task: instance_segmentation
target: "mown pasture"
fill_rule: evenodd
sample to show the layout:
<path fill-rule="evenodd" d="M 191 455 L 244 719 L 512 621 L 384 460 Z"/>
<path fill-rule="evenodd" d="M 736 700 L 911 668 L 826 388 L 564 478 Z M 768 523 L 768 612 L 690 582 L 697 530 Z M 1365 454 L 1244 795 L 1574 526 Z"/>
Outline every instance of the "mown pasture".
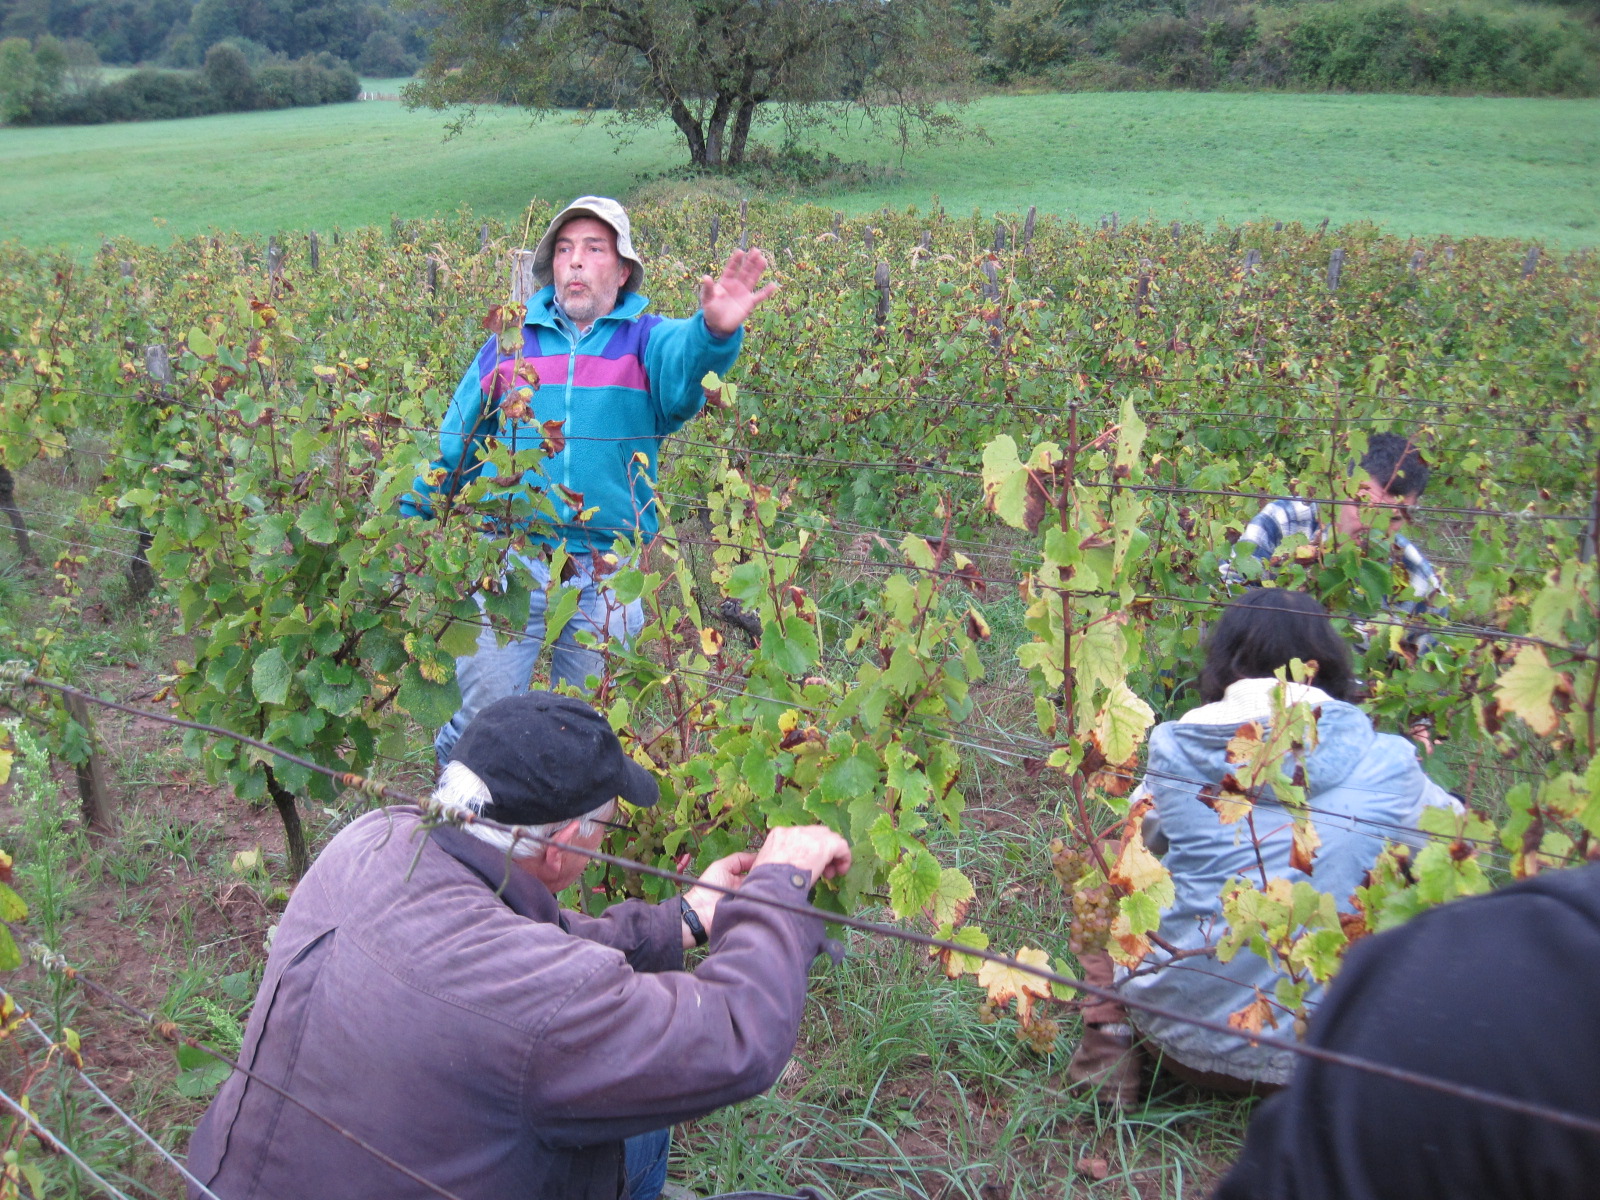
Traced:
<path fill-rule="evenodd" d="M 1121 220 L 1373 222 L 1400 236 L 1473 235 L 1524 238 L 1567 247 L 1593 244 L 1600 229 L 1592 201 L 1600 184 L 1600 101 L 1304 94 L 1128 93 L 996 96 L 972 104 L 967 117 L 988 137 L 915 149 L 901 162 L 894 149 L 855 126 L 825 141 L 844 161 L 865 162 L 884 174 L 866 186 L 805 196 L 852 214 L 940 202 L 953 212 L 1040 211 L 1093 222 L 1115 211 Z M 465 207 L 509 221 L 534 195 L 553 200 L 586 191 L 629 196 L 642 178 L 676 169 L 683 155 L 666 127 L 651 128 L 619 147 L 602 127 L 563 113 L 534 125 L 520 112 L 484 111 L 476 128 L 444 142 L 445 118 L 389 101 L 118 126 L 0 130 L 0 204 L 6 236 L 29 244 L 92 248 L 104 237 L 126 236 L 152 244 L 210 229 L 256 234 L 434 216 Z M 369 81 L 381 92 L 396 91 L 399 81 Z"/>

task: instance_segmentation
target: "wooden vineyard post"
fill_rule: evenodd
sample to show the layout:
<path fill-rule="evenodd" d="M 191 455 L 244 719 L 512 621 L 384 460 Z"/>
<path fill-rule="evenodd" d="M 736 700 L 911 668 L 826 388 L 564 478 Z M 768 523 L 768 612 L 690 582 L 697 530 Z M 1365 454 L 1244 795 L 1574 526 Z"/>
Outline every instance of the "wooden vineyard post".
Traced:
<path fill-rule="evenodd" d="M 888 262 L 878 262 L 874 274 L 874 285 L 878 292 L 878 297 L 875 315 L 875 322 L 878 339 L 884 339 L 887 335 L 887 325 L 891 302 L 890 269 Z"/>
<path fill-rule="evenodd" d="M 1246 277 L 1253 275 L 1258 270 L 1261 260 L 1261 255 L 1259 249 L 1252 247 L 1246 251 L 1243 266 L 1243 272 Z"/>
<path fill-rule="evenodd" d="M 720 215 L 713 214 L 710 225 L 709 242 L 709 246 L 710 252 L 714 255 L 716 250 L 720 229 Z"/>
<path fill-rule="evenodd" d="M 873 229 L 870 224 L 863 229 L 863 243 L 864 247 L 869 254 L 875 250 L 875 237 Z"/>
<path fill-rule="evenodd" d="M 534 251 L 519 250 L 512 253 L 510 288 L 509 296 L 511 305 L 525 305 L 530 297 L 538 291 L 534 278 Z"/>
<path fill-rule="evenodd" d="M 1328 291 L 1333 292 L 1338 290 L 1345 254 L 1343 248 L 1335 248 L 1332 252 L 1327 270 L 1326 282 Z"/>
<path fill-rule="evenodd" d="M 1597 451 L 1595 473 L 1595 493 L 1592 501 L 1590 516 L 1579 549 L 1579 561 L 1585 563 L 1595 562 L 1598 541 L 1600 543 L 1600 451 Z"/>
<path fill-rule="evenodd" d="M 1540 256 L 1540 249 L 1536 246 L 1530 246 L 1524 259 L 1521 271 L 1521 279 L 1526 280 L 1532 278 L 1536 271 Z"/>
<path fill-rule="evenodd" d="M 1175 220 L 1172 224 L 1171 229 L 1172 241 L 1177 242 L 1181 240 L 1182 227 L 1180 222 Z"/>
<path fill-rule="evenodd" d="M 1136 317 L 1142 316 L 1144 307 L 1148 301 L 1152 281 L 1153 265 L 1151 259 L 1142 257 L 1139 262 L 1140 268 L 1140 273 L 1137 280 L 1134 312 Z"/>
<path fill-rule="evenodd" d="M 95 727 L 89 714 L 87 702 L 80 696 L 68 694 L 64 698 L 64 703 L 70 717 L 83 728 L 87 750 L 86 762 L 74 765 L 83 818 L 87 826 L 95 832 L 108 833 L 114 831 L 116 820 L 114 800 L 106 780 Z"/>
<path fill-rule="evenodd" d="M 1024 255 L 1032 255 L 1032 243 L 1037 215 L 1037 206 L 1030 206 L 1025 219 L 1022 234 Z"/>
<path fill-rule="evenodd" d="M 26 524 L 19 509 L 16 504 L 14 479 L 10 471 L 4 464 L 0 464 L 0 510 L 5 513 L 11 526 L 19 555 L 24 561 L 36 564 L 38 560 L 30 541 Z"/>
<path fill-rule="evenodd" d="M 741 250 L 748 250 L 748 198 L 741 198 L 739 206 L 739 221 L 740 225 L 739 240 L 739 246 Z"/>
<path fill-rule="evenodd" d="M 480 225 L 479 236 L 479 254 L 486 253 L 489 247 L 490 235 L 489 225 L 486 223 Z"/>
<path fill-rule="evenodd" d="M 285 258 L 284 252 L 275 236 L 269 238 L 265 261 L 269 278 L 275 281 L 281 276 Z"/>
<path fill-rule="evenodd" d="M 994 232 L 993 249 L 997 254 L 1008 250 L 1008 241 L 1007 228 L 1001 220 L 997 219 L 995 223 Z"/>
<path fill-rule="evenodd" d="M 309 265 L 311 273 L 317 273 L 320 268 L 320 246 L 318 236 L 314 231 L 309 234 Z"/>
<path fill-rule="evenodd" d="M 985 279 L 981 287 L 984 298 L 989 302 L 986 317 L 987 322 L 990 326 L 989 341 L 991 348 L 997 351 L 1001 349 L 1003 342 L 1002 331 L 1003 323 L 1001 314 L 1000 293 L 998 278 L 998 271 L 994 258 L 985 258 L 980 266 Z"/>
<path fill-rule="evenodd" d="M 1409 274 L 1414 277 L 1419 271 L 1422 265 L 1424 258 L 1424 252 L 1419 249 L 1413 253 L 1409 265 Z"/>
<path fill-rule="evenodd" d="M 134 603 L 142 603 L 155 588 L 155 580 L 147 555 L 152 542 L 152 535 L 139 523 L 137 527 L 137 546 L 128 568 L 128 577 L 130 596 Z M 152 398 L 158 403 L 164 401 L 173 380 L 169 354 L 165 346 L 159 343 L 147 345 L 144 352 L 146 374 L 153 383 Z"/>

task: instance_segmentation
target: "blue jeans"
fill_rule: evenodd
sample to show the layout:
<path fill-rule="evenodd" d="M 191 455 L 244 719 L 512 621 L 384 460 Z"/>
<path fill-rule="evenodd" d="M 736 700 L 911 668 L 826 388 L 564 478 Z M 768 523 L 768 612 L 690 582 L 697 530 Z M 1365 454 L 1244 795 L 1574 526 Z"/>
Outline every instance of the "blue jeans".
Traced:
<path fill-rule="evenodd" d="M 629 1200 L 657 1200 L 665 1182 L 671 1141 L 671 1128 L 625 1139 L 625 1166 L 629 1188 Z"/>
<path fill-rule="evenodd" d="M 494 631 L 486 625 L 478 637 L 476 653 L 456 659 L 457 679 L 461 694 L 461 709 L 436 733 L 435 746 L 438 763 L 446 763 L 458 738 L 481 709 L 510 695 L 526 692 L 544 642 L 546 612 L 551 596 L 549 563 L 514 553 L 512 570 L 525 570 L 533 577 L 528 620 L 523 633 L 500 647 Z M 551 681 L 584 687 L 587 677 L 604 673 L 604 656 L 598 649 L 579 645 L 575 634 L 588 630 L 598 641 L 615 640 L 629 645 L 643 624 L 643 606 L 638 600 L 625 605 L 593 576 L 593 559 L 585 553 L 571 558 L 577 574 L 554 590 L 557 599 L 565 588 L 578 590 L 577 608 L 552 647 Z M 481 597 L 477 598 L 480 612 L 485 608 Z"/>

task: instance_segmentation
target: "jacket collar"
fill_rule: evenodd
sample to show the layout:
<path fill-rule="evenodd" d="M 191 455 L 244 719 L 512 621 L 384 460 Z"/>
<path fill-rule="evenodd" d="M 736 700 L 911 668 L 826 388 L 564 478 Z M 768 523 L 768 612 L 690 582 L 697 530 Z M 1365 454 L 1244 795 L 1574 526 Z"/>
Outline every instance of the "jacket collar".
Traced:
<path fill-rule="evenodd" d="M 548 888 L 529 873 L 514 866 L 505 852 L 489 845 L 452 826 L 440 825 L 431 830 L 429 836 L 442 850 L 481 878 L 515 914 L 528 919 L 565 928 L 558 904 Z"/>

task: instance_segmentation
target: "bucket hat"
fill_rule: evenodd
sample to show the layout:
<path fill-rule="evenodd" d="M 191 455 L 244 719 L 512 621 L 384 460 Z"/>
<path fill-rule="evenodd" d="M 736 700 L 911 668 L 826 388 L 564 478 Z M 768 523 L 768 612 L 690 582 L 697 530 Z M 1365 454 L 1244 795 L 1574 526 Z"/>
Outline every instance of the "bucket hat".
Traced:
<path fill-rule="evenodd" d="M 554 280 L 552 267 L 555 241 L 562 226 L 573 219 L 587 216 L 601 221 L 615 231 L 617 254 L 630 264 L 630 274 L 622 286 L 622 290 L 639 291 L 644 280 L 644 266 L 633 247 L 629 219 L 623 207 L 614 199 L 596 196 L 584 196 L 575 200 L 554 217 L 535 248 L 533 270 L 535 279 L 540 287 L 550 286 Z"/>

